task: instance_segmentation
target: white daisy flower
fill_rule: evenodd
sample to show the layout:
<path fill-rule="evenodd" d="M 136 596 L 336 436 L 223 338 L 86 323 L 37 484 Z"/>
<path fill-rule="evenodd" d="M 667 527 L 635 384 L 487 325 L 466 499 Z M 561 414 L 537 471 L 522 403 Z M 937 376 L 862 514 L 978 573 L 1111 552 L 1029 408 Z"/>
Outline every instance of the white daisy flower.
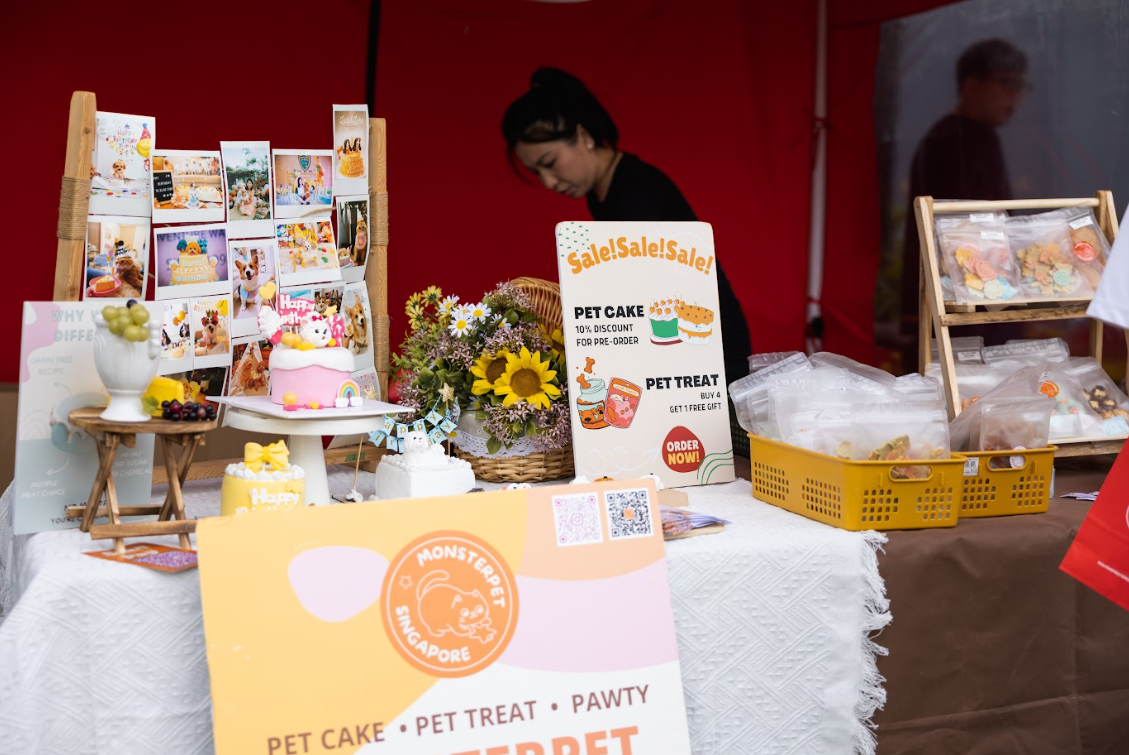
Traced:
<path fill-rule="evenodd" d="M 480 322 L 485 322 L 487 318 L 491 315 L 492 310 L 484 302 L 480 302 L 473 305 L 469 305 L 468 308 L 470 311 L 470 316 Z"/>
<path fill-rule="evenodd" d="M 448 326 L 450 333 L 456 337 L 465 335 L 469 331 L 470 325 L 470 319 L 466 317 L 460 310 L 452 314 L 450 323 Z"/>
<path fill-rule="evenodd" d="M 452 295 L 444 298 L 439 304 L 439 311 L 442 313 L 446 313 L 458 304 L 459 298 L 457 295 Z"/>

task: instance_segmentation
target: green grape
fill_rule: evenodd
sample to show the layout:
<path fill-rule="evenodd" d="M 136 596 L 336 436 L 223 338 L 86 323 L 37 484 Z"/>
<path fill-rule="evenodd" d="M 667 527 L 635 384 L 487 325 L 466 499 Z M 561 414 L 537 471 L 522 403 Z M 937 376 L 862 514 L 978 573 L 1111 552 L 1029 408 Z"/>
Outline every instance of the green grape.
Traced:
<path fill-rule="evenodd" d="M 143 306 L 135 306 L 129 309 L 129 316 L 133 323 L 140 326 L 146 324 L 150 317 L 148 310 Z"/>
<path fill-rule="evenodd" d="M 124 336 L 127 341 L 136 342 L 146 341 L 147 337 L 147 330 L 137 325 L 127 325 L 124 329 Z"/>
<path fill-rule="evenodd" d="M 113 320 L 117 318 L 117 307 L 108 305 L 103 308 L 102 313 L 103 318 L 108 322 Z"/>
<path fill-rule="evenodd" d="M 115 318 L 110 320 L 108 326 L 111 333 L 117 336 L 122 336 L 128 323 L 126 322 L 125 318 Z"/>

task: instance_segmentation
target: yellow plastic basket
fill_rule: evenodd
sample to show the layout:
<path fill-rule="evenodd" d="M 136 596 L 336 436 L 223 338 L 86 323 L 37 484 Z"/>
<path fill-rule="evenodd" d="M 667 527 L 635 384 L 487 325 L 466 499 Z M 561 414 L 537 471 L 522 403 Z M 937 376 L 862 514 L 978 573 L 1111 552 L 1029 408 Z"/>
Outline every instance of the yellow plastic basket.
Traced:
<path fill-rule="evenodd" d="M 1050 489 L 1056 446 L 1043 449 L 1002 452 L 968 452 L 961 454 L 967 458 L 964 469 L 964 482 L 960 508 L 960 517 L 987 517 L 1046 512 L 1049 506 Z M 1022 466 L 1013 466 L 1013 460 L 1023 459 Z"/>
<path fill-rule="evenodd" d="M 906 462 L 848 461 L 750 435 L 753 493 L 756 498 L 817 521 L 850 531 L 873 529 L 884 530 L 952 527 L 957 523 L 964 478 L 965 457 L 957 454 L 950 459 Z M 890 473 L 893 468 L 909 465 L 930 467 L 929 478 L 910 480 L 893 478 Z"/>

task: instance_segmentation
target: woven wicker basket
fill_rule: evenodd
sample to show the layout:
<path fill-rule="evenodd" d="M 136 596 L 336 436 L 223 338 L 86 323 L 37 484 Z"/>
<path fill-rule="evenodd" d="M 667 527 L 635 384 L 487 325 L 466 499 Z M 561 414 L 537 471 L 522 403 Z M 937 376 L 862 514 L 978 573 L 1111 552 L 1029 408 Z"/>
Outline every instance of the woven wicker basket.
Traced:
<path fill-rule="evenodd" d="M 569 444 L 563 448 L 549 452 L 535 452 L 527 455 L 504 458 L 490 458 L 474 456 L 459 449 L 453 449 L 456 456 L 469 462 L 477 478 L 492 482 L 516 482 L 531 483 L 555 480 L 574 476 L 573 446 Z M 549 332 L 562 327 L 562 314 L 559 288 L 558 284 L 540 279 L 521 277 L 511 281 L 532 298 L 532 308 Z"/>

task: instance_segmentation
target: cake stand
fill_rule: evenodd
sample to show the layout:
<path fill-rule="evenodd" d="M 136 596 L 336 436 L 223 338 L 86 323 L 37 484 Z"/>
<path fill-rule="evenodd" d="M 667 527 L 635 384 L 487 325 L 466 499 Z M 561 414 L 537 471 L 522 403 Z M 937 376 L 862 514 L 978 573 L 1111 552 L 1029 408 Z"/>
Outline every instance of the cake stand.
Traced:
<path fill-rule="evenodd" d="M 334 416 L 319 418 L 307 412 L 296 418 L 272 416 L 226 400 L 227 407 L 225 424 L 238 429 L 258 433 L 286 435 L 290 462 L 302 468 L 305 474 L 304 483 L 307 504 L 326 505 L 332 503 L 328 486 L 324 453 L 321 436 L 365 434 L 383 426 L 383 415 L 403 413 L 403 408 L 382 402 L 366 401 L 364 406 L 350 410 L 350 417 Z"/>

